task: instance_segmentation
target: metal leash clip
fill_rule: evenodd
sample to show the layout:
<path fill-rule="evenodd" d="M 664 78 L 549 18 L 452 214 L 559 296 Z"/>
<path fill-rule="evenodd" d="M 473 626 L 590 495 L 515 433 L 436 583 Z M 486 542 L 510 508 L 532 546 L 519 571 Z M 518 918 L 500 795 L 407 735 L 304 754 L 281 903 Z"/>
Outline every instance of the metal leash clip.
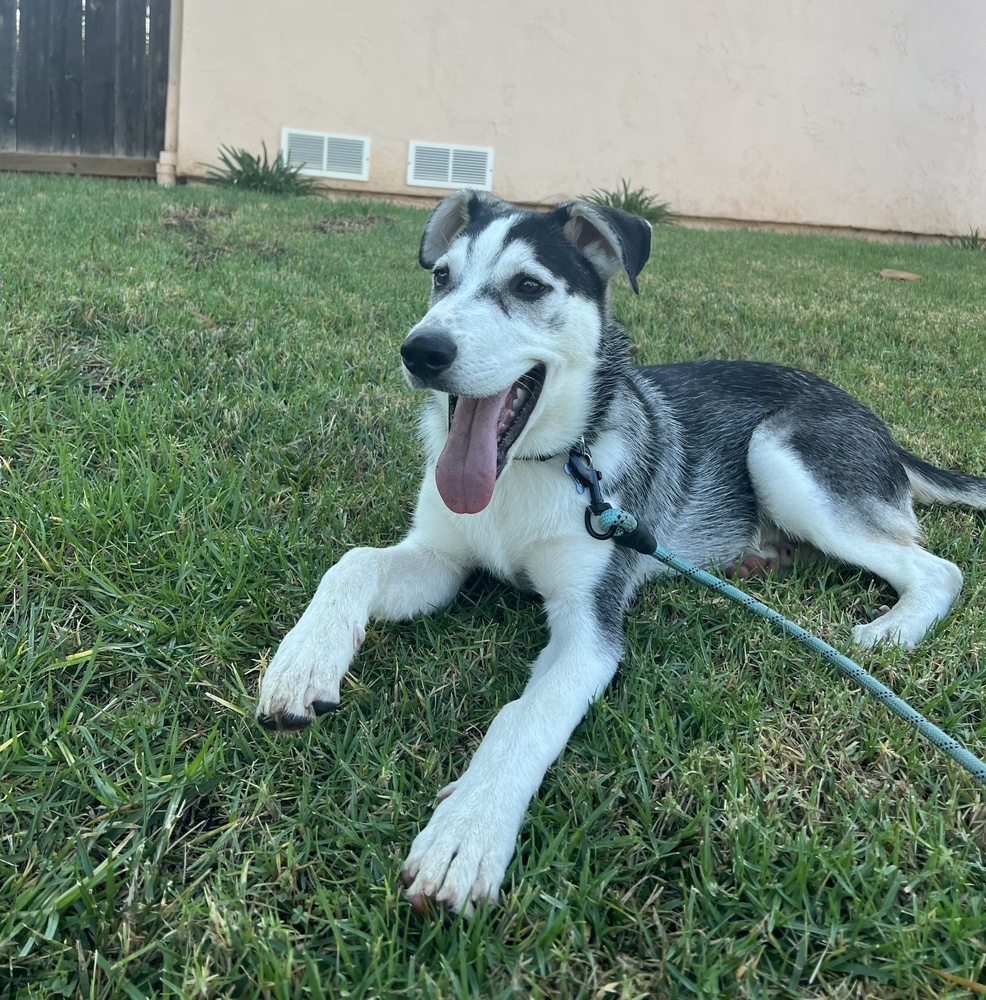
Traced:
<path fill-rule="evenodd" d="M 603 499 L 600 484 L 602 476 L 592 465 L 591 455 L 582 438 L 579 444 L 571 449 L 564 470 L 573 480 L 580 493 L 588 490 L 590 500 L 585 513 L 585 524 L 587 532 L 596 539 L 604 540 L 614 537 L 617 531 L 617 525 L 612 525 L 604 532 L 597 531 L 592 522 L 606 511 L 611 510 L 612 506 Z"/>
<path fill-rule="evenodd" d="M 603 499 L 600 483 L 603 475 L 592 466 L 591 455 L 583 439 L 570 450 L 568 463 L 564 466 L 564 471 L 573 479 L 580 494 L 588 489 L 590 500 L 585 512 L 585 527 L 591 537 L 601 540 L 613 539 L 616 544 L 649 555 L 653 553 L 657 544 L 652 534 L 638 522 L 632 514 L 615 508 Z M 594 519 L 600 522 L 603 531 L 596 530 Z"/>

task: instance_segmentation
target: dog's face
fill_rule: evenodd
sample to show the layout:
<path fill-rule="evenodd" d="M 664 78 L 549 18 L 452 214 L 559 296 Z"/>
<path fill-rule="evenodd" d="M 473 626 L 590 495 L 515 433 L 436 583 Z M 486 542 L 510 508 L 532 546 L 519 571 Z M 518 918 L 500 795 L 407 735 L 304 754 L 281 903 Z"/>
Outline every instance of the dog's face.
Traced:
<path fill-rule="evenodd" d="M 604 329 L 609 320 L 608 282 L 620 269 L 626 272 L 633 287 L 650 251 L 650 227 L 645 221 L 619 211 L 573 202 L 544 213 L 523 211 L 489 196 L 461 190 L 438 205 L 426 225 L 419 254 L 420 263 L 432 271 L 432 304 L 425 316 L 409 333 L 401 349 L 407 379 L 413 387 L 430 389 L 448 398 L 449 430 L 435 474 L 444 503 L 456 513 L 475 513 L 488 506 L 496 480 L 514 457 L 548 456 L 568 448 L 591 401 L 587 399 Z"/>

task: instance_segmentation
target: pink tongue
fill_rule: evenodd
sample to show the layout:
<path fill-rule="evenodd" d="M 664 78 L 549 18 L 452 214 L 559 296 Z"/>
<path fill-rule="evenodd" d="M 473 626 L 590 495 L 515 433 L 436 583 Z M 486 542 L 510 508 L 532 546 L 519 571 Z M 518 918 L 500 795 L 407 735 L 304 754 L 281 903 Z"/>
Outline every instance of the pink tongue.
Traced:
<path fill-rule="evenodd" d="M 468 514 L 480 512 L 490 503 L 496 479 L 498 423 L 501 412 L 511 392 L 512 387 L 499 394 L 482 399 L 459 398 L 456 404 L 447 441 L 436 467 L 436 483 L 440 494 L 447 507 L 455 513 Z"/>

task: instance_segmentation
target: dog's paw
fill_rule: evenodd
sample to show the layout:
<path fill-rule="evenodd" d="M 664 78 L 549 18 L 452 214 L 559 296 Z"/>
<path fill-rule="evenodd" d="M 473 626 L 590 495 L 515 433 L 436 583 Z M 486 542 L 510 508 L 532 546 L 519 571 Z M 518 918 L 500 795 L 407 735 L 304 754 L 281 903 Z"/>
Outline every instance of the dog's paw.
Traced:
<path fill-rule="evenodd" d="M 284 637 L 262 680 L 256 717 L 265 728 L 291 731 L 307 727 L 319 716 L 335 709 L 340 702 L 340 685 L 364 636 L 362 628 L 348 626 L 334 627 L 315 627 L 302 620 Z"/>
<path fill-rule="evenodd" d="M 408 899 L 415 912 L 424 914 L 430 903 L 471 917 L 477 904 L 496 902 L 506 869 L 514 850 L 521 817 L 513 809 L 499 810 L 496 805 L 496 795 L 487 795 L 482 787 L 468 787 L 465 778 L 444 788 L 432 819 L 414 840 L 402 873 Z"/>
<path fill-rule="evenodd" d="M 892 609 L 885 605 L 876 612 L 877 616 L 871 622 L 854 626 L 852 631 L 854 644 L 864 648 L 872 648 L 878 644 L 897 645 L 907 649 L 913 648 L 920 642 L 926 633 L 926 628 L 920 623 L 911 623 L 894 614 Z"/>

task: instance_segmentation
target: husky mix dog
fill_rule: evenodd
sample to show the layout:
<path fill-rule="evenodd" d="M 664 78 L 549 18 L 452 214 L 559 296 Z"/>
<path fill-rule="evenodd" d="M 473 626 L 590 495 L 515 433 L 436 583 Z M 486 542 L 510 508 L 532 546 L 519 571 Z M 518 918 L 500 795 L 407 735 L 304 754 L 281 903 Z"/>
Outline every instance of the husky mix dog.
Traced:
<path fill-rule="evenodd" d="M 939 469 L 903 451 L 880 420 L 849 395 L 815 375 L 767 364 L 717 361 L 633 367 L 629 342 L 611 314 L 609 281 L 622 270 L 633 286 L 650 253 L 650 225 L 621 211 L 573 201 L 546 212 L 525 211 L 488 195 L 461 190 L 438 204 L 425 226 L 418 259 L 432 273 L 432 305 L 400 347 L 409 385 L 431 391 L 422 422 L 428 460 L 410 532 L 394 547 L 353 549 L 325 574 L 308 609 L 281 643 L 262 680 L 257 716 L 268 727 L 297 730 L 338 705 L 341 685 L 369 620 L 404 620 L 448 605 L 473 570 L 484 570 L 542 596 L 551 634 L 520 697 L 502 707 L 462 776 L 442 790 L 432 818 L 413 842 L 403 872 L 411 904 L 420 911 L 431 901 L 468 914 L 477 902 L 496 898 L 528 803 L 577 724 L 614 675 L 623 653 L 622 616 L 644 579 L 668 572 L 657 560 L 586 533 L 585 498 L 565 470 L 571 453 L 593 463 L 606 499 L 640 519 L 664 547 L 700 566 L 730 568 L 740 575 L 775 568 L 793 547 L 806 547 L 881 577 L 895 589 L 899 601 L 879 618 L 853 627 L 853 640 L 866 648 L 882 641 L 912 647 L 947 614 L 963 583 L 958 567 L 924 549 L 912 502 L 986 506 L 986 479 Z"/>

